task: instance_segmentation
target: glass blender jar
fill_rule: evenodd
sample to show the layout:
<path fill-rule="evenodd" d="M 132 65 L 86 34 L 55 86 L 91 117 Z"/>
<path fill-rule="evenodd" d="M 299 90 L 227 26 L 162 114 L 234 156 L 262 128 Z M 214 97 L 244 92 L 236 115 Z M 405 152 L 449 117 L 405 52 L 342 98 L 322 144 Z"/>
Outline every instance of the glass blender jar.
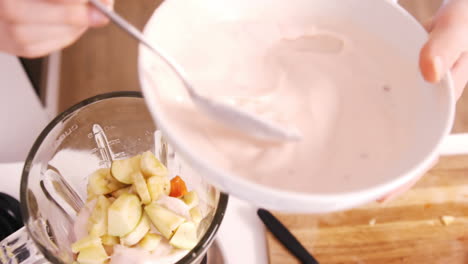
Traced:
<path fill-rule="evenodd" d="M 75 105 L 58 116 L 44 129 L 34 144 L 26 160 L 23 171 L 20 190 L 21 210 L 25 227 L 0 242 L 0 263 L 72 263 L 75 259 L 70 247 L 74 240 L 73 224 L 78 211 L 83 207 L 86 196 L 87 178 L 95 169 L 109 167 L 112 160 L 129 157 L 150 150 L 167 166 L 171 176 L 182 175 L 189 188 L 197 191 L 204 206 L 204 217 L 198 228 L 199 243 L 176 264 L 201 263 L 208 249 L 213 242 L 227 207 L 228 197 L 206 182 L 183 161 L 167 143 L 149 114 L 140 92 L 114 92 L 93 97 Z"/>

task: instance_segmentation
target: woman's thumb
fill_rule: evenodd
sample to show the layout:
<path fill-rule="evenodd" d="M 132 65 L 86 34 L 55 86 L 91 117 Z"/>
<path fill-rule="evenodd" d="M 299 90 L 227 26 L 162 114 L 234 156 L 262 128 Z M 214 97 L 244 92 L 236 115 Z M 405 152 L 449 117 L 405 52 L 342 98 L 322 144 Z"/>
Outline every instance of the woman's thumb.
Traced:
<path fill-rule="evenodd" d="M 468 27 L 468 16 L 465 15 L 468 13 L 468 1 L 464 0 L 453 0 L 440 9 L 433 22 L 428 42 L 423 47 L 421 51 L 419 64 L 424 78 L 428 81 L 434 83 L 439 81 L 447 71 L 451 69 L 458 59 L 468 46 L 468 35 L 466 31 Z"/>

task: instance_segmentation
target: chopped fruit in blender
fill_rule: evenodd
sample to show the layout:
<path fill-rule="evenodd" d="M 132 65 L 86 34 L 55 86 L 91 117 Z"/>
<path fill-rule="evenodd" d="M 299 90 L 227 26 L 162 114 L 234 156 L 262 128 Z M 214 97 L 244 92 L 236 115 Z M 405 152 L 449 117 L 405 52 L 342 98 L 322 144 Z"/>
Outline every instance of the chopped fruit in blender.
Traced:
<path fill-rule="evenodd" d="M 141 220 L 140 221 L 133 231 L 121 238 L 121 240 L 122 244 L 128 246 L 132 246 L 136 244 L 147 234 L 150 229 L 150 221 L 146 215 L 147 214 L 142 214 Z"/>
<path fill-rule="evenodd" d="M 96 195 L 108 194 L 125 186 L 113 177 L 112 176 L 110 172 L 110 169 L 106 168 L 102 168 L 104 169 L 99 169 L 92 174 L 89 178 L 88 187 L 89 185 L 89 191 Z"/>
<path fill-rule="evenodd" d="M 170 210 L 163 207 L 154 202 L 147 206 L 146 205 L 144 210 L 151 220 L 153 224 L 156 228 L 165 238 L 169 239 L 172 237 L 173 233 L 182 223 L 186 221 L 186 219 L 178 215 Z"/>
<path fill-rule="evenodd" d="M 141 172 L 137 171 L 133 173 L 132 172 L 132 176 L 133 186 L 135 186 L 136 191 L 140 198 L 143 204 L 148 204 L 151 202 L 151 198 L 147 185 L 146 181 Z"/>
<path fill-rule="evenodd" d="M 192 249 L 196 245 L 198 241 L 197 236 L 197 230 L 196 225 L 192 222 L 186 222 L 182 224 L 178 227 L 178 228 L 169 242 L 171 245 L 177 248 L 186 249 Z"/>
<path fill-rule="evenodd" d="M 122 188 L 111 193 L 112 197 L 117 198 L 123 194 L 125 193 L 132 194 L 136 194 L 136 191 L 134 185 L 129 186 L 124 188 Z"/>
<path fill-rule="evenodd" d="M 145 177 L 158 176 L 163 177 L 167 177 L 168 175 L 168 171 L 166 167 L 156 158 L 152 152 L 148 151 L 147 151 L 142 154 L 140 164 L 141 171 Z"/>
<path fill-rule="evenodd" d="M 184 203 L 181 199 L 164 195 L 159 198 L 156 202 L 157 204 L 170 210 L 178 215 L 183 217 L 187 220 L 191 219 L 189 211 L 191 211 L 190 210 L 189 206 Z"/>
<path fill-rule="evenodd" d="M 103 245 L 104 250 L 105 248 L 106 253 L 108 256 L 112 256 L 112 255 L 114 252 L 114 246 L 109 246 Z M 107 264 L 108 264 L 108 262 L 104 262 Z"/>
<path fill-rule="evenodd" d="M 105 235 L 101 237 L 102 244 L 106 246 L 112 246 L 120 243 L 120 238 L 116 236 Z"/>
<path fill-rule="evenodd" d="M 186 194 L 187 192 L 187 188 L 185 182 L 178 176 L 176 176 L 170 181 L 171 185 L 171 190 L 169 195 L 173 197 L 180 197 Z"/>
<path fill-rule="evenodd" d="M 194 191 L 189 191 L 191 192 L 187 192 L 182 198 L 185 203 L 191 208 L 192 208 L 198 205 L 199 203 L 199 199 L 197 193 Z"/>
<path fill-rule="evenodd" d="M 127 159 L 119 160 L 114 161 L 111 166 L 111 170 L 112 176 L 118 180 L 118 181 L 123 183 L 126 184 L 132 184 L 133 182 L 131 176 L 132 173 L 140 170 L 140 163 L 141 155 L 137 155 L 135 156 Z"/>
<path fill-rule="evenodd" d="M 159 245 L 162 239 L 162 236 L 155 234 L 151 233 L 147 233 L 144 238 L 140 241 L 138 245 L 139 247 L 151 252 L 152 251 L 156 249 Z"/>
<path fill-rule="evenodd" d="M 103 264 L 107 262 L 108 256 L 102 244 L 85 248 L 79 252 L 77 259 L 77 261 L 81 264 Z"/>
<path fill-rule="evenodd" d="M 153 254 L 160 254 L 167 249 L 167 255 L 176 250 L 191 250 L 197 243 L 197 226 L 203 217 L 199 206 L 200 201 L 198 195 L 195 191 L 188 192 L 185 182 L 178 176 L 171 180 L 167 177 L 168 173 L 166 167 L 149 151 L 142 154 L 123 160 L 114 161 L 110 169 L 98 169 L 88 178 L 87 195 L 87 204 L 77 216 L 85 221 L 76 221 L 74 229 L 80 239 L 72 245 L 72 252 L 77 254 L 76 264 L 106 264 L 123 250 L 127 248 L 137 248 Z"/>
<path fill-rule="evenodd" d="M 137 225 L 141 217 L 142 213 L 142 209 L 140 204 L 140 200 L 137 195 L 131 194 L 123 194 L 113 202 L 108 211 L 108 234 L 114 236 L 124 236 L 132 231 Z"/>
<path fill-rule="evenodd" d="M 80 240 L 79 240 L 72 244 L 71 248 L 73 253 L 77 253 L 81 251 L 86 248 L 90 247 L 97 246 L 101 245 L 101 240 L 99 237 L 95 236 L 88 236 L 84 238 Z"/>
<path fill-rule="evenodd" d="M 168 195 L 170 194 L 171 186 L 170 180 L 166 177 L 154 176 L 147 179 L 147 186 L 151 196 L 152 201 L 156 201 L 160 196 L 161 195 Z"/>
<path fill-rule="evenodd" d="M 111 204 L 111 202 L 105 196 L 101 195 L 97 199 L 97 201 L 88 221 L 88 233 L 95 236 L 104 236 L 107 232 L 108 214 L 108 210 Z"/>
<path fill-rule="evenodd" d="M 89 202 L 95 199 L 96 199 L 96 194 L 94 194 L 90 185 L 88 183 L 87 188 L 87 197 L 86 201 Z"/>
<path fill-rule="evenodd" d="M 202 215 L 200 208 L 197 206 L 190 209 L 190 215 L 194 223 L 199 224 L 203 218 Z"/>

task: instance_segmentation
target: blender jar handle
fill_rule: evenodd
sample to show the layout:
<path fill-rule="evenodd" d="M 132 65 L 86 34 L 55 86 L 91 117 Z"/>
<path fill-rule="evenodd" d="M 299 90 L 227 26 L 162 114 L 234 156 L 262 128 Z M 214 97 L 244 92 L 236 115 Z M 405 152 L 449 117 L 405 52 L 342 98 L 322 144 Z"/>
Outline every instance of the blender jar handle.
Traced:
<path fill-rule="evenodd" d="M 439 149 L 439 153 L 441 156 L 462 155 L 468 155 L 468 133 L 461 133 L 457 134 L 451 134 L 446 137 L 443 141 Z"/>
<path fill-rule="evenodd" d="M 37 247 L 33 240 L 30 238 L 28 233 L 25 227 L 23 227 L 17 231 L 6 238 L 0 242 L 0 263 L 5 264 L 42 264 L 49 263 L 44 257 Z"/>

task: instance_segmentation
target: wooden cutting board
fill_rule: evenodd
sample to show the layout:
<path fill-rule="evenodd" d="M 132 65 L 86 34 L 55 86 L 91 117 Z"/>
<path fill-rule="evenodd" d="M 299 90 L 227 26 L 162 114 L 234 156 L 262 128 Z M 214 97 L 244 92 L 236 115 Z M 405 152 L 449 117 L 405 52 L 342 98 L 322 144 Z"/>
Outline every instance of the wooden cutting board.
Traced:
<path fill-rule="evenodd" d="M 352 210 L 324 215 L 291 215 L 275 214 L 317 259 L 321 263 L 357 263 L 368 264 L 398 263 L 425 264 L 429 263 L 446 264 L 468 263 L 468 156 L 441 157 L 440 162 L 429 172 L 409 191 L 395 200 L 382 204 L 374 203 Z M 267 238 L 270 264 L 300 263 L 267 231 Z"/>

